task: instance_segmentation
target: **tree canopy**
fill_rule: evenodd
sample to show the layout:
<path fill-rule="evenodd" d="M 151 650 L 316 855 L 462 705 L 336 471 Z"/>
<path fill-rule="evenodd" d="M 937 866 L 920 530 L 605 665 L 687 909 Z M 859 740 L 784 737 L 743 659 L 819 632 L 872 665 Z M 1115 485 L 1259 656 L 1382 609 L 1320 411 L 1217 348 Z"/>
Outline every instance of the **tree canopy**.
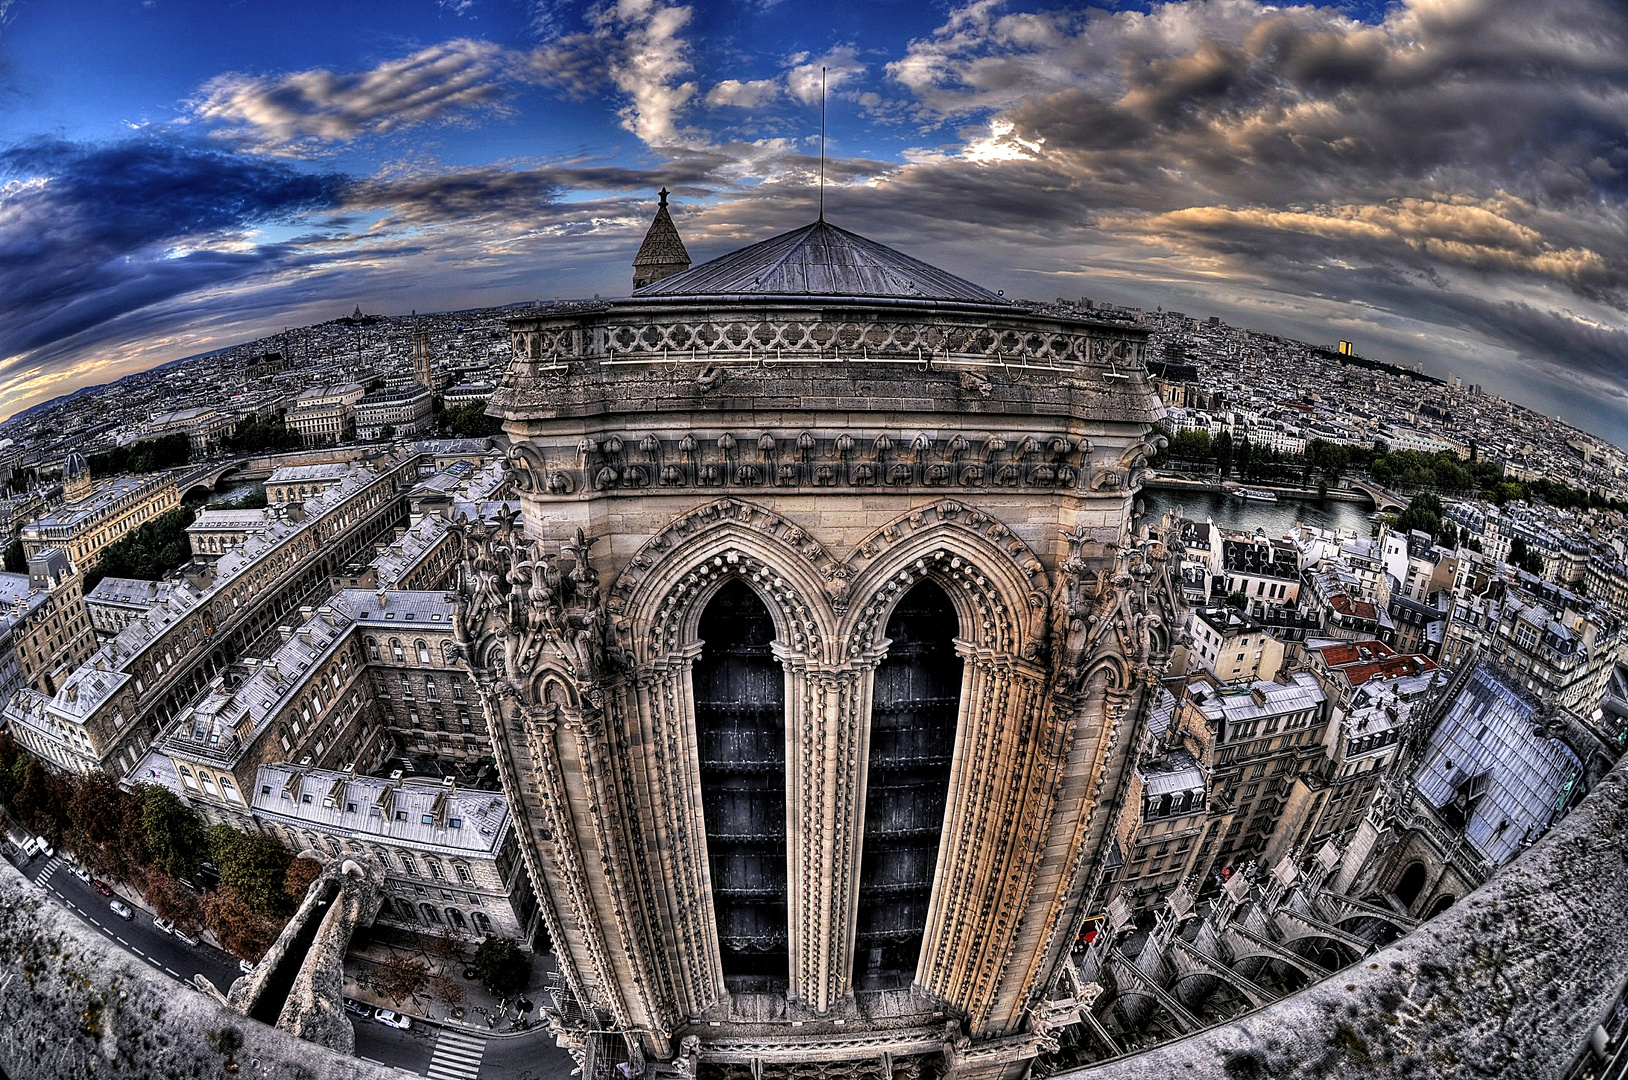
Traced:
<path fill-rule="evenodd" d="M 159 580 L 190 560 L 192 553 L 185 530 L 196 518 L 196 508 L 182 505 L 149 521 L 103 549 L 98 564 L 84 575 L 83 589 L 88 593 L 104 576 Z"/>
<path fill-rule="evenodd" d="M 140 474 L 186 464 L 190 457 L 190 440 L 186 434 L 176 433 L 115 448 L 105 452 L 90 455 L 85 459 L 94 477 L 128 473 Z"/>

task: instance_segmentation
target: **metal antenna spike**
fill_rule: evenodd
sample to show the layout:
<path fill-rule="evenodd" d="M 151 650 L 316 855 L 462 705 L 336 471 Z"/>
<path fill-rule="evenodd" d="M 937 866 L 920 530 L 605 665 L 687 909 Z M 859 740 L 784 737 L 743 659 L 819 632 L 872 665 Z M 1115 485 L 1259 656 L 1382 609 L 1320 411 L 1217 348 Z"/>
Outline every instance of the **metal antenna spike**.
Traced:
<path fill-rule="evenodd" d="M 821 158 L 820 165 L 819 198 L 818 204 L 819 208 L 818 219 L 823 224 L 823 193 L 825 182 L 825 163 L 826 153 L 825 149 L 826 129 L 826 77 L 827 68 L 822 66 L 821 126 L 820 139 Z"/>

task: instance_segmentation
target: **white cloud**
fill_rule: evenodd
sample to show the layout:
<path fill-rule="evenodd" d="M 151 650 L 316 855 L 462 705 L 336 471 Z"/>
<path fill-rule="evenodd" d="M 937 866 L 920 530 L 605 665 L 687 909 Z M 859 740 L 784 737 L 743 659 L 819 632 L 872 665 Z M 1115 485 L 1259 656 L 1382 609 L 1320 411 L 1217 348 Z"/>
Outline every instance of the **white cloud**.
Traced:
<path fill-rule="evenodd" d="M 745 81 L 727 79 L 718 83 L 706 96 L 706 103 L 711 106 L 731 106 L 745 108 L 757 108 L 778 98 L 780 91 L 779 83 L 769 79 Z"/>
<path fill-rule="evenodd" d="M 306 153 L 327 146 L 430 122 L 455 120 L 475 111 L 499 111 L 512 86 L 513 55 L 489 42 L 458 38 L 385 63 L 363 72 L 335 72 L 319 68 L 275 76 L 227 74 L 208 81 L 190 107 L 194 117 L 258 150 L 284 154 Z"/>
<path fill-rule="evenodd" d="M 618 112 L 623 126 L 651 147 L 683 146 L 693 138 L 679 127 L 679 114 L 697 93 L 695 83 L 682 79 L 692 71 L 689 42 L 680 35 L 692 16 L 691 7 L 662 4 L 657 0 L 620 0 L 597 12 L 595 34 L 609 46 L 606 70 L 613 84 L 630 100 Z"/>
<path fill-rule="evenodd" d="M 832 49 L 823 56 L 801 63 L 807 54 L 800 54 L 790 59 L 794 65 L 786 74 L 787 87 L 792 96 L 806 105 L 819 105 L 822 88 L 822 68 L 825 76 L 825 91 L 835 93 L 839 87 L 863 75 L 868 67 L 858 60 L 854 47 L 846 45 Z"/>

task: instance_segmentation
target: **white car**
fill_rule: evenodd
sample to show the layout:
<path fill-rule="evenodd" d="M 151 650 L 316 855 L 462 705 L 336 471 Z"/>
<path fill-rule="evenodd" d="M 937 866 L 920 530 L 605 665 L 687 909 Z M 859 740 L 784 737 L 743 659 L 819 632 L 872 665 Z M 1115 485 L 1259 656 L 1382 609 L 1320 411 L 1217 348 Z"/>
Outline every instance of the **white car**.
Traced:
<path fill-rule="evenodd" d="M 73 875 L 86 884 L 90 884 L 92 877 L 91 873 L 83 867 L 75 866 L 72 871 Z"/>
<path fill-rule="evenodd" d="M 380 1008 L 375 1011 L 374 1016 L 375 1020 L 385 1025 L 404 1030 L 409 1029 L 411 1025 L 409 1017 L 386 1009 Z"/>
<path fill-rule="evenodd" d="M 245 959 L 240 959 L 238 965 L 241 972 L 245 974 L 251 974 L 257 969 L 257 964 Z"/>
<path fill-rule="evenodd" d="M 177 927 L 170 931 L 172 935 L 185 944 L 189 946 L 195 947 L 200 944 L 200 938 L 194 934 Z"/>
<path fill-rule="evenodd" d="M 121 901 L 116 899 L 109 902 L 109 906 L 110 910 L 119 917 L 128 921 L 133 919 L 133 912 L 131 908 Z"/>
<path fill-rule="evenodd" d="M 155 928 L 167 934 L 175 934 L 175 925 L 167 919 L 154 916 L 153 923 Z"/>

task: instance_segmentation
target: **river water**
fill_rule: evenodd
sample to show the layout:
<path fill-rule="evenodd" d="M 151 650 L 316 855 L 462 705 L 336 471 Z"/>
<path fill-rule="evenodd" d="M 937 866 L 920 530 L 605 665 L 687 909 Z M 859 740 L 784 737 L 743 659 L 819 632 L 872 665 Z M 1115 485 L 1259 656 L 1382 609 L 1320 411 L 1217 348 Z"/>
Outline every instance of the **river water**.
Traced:
<path fill-rule="evenodd" d="M 1276 536 L 1292 530 L 1297 523 L 1353 532 L 1360 537 L 1369 537 L 1376 526 L 1369 516 L 1373 509 L 1369 504 L 1310 498 L 1303 499 L 1280 494 L 1278 503 L 1269 503 L 1245 499 L 1230 494 L 1160 490 L 1144 492 L 1141 496 L 1150 519 L 1155 520 L 1168 510 L 1175 509 L 1188 519 L 1202 521 L 1208 519 L 1225 528 L 1253 531 L 1257 527 L 1264 528 L 1268 535 Z"/>
<path fill-rule="evenodd" d="M 226 508 L 234 506 L 253 493 L 264 493 L 264 483 L 260 481 L 242 481 L 233 479 L 228 481 L 208 497 L 207 504 L 208 508 Z"/>

